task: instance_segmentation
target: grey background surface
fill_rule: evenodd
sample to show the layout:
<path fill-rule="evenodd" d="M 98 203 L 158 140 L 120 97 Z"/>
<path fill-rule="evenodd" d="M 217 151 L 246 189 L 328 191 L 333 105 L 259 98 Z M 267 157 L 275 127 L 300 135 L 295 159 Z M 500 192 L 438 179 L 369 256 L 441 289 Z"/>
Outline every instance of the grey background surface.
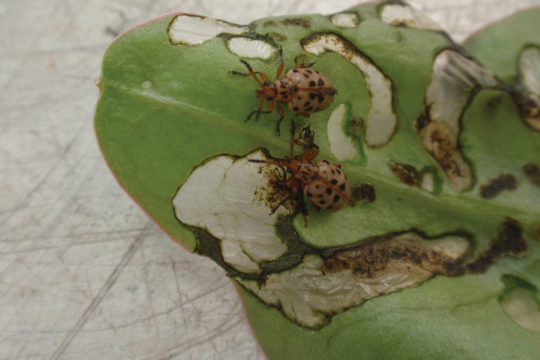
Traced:
<path fill-rule="evenodd" d="M 0 0 L 0 359 L 264 359 L 250 329 L 237 294 L 222 270 L 209 260 L 188 253 L 162 233 L 118 186 L 100 154 L 93 131 L 94 108 L 99 95 L 95 82 L 99 79 L 101 57 L 117 34 L 141 22 L 172 11 L 186 11 L 242 23 L 266 16 L 308 12 L 333 13 L 356 4 L 357 0 L 294 1 L 286 0 L 255 1 L 89 0 Z M 493 0 L 416 0 L 410 2 L 425 11 L 458 41 L 484 25 L 522 8 L 540 4 L 540 0 L 497 1 Z"/>

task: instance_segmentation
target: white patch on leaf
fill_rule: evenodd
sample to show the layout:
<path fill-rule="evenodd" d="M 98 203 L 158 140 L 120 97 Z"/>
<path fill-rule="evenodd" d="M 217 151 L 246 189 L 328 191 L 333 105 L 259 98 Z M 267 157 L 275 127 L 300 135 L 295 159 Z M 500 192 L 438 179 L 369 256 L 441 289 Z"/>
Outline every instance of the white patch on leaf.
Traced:
<path fill-rule="evenodd" d="M 540 48 L 532 46 L 528 46 L 521 54 L 518 63 L 519 78 L 520 84 L 524 89 L 525 94 L 533 101 L 528 107 L 525 117 L 526 123 L 532 128 L 537 131 L 540 131 Z"/>
<path fill-rule="evenodd" d="M 520 77 L 520 82 L 528 91 L 540 96 L 540 49 L 535 47 L 527 47 L 521 54 L 519 61 L 518 66 Z"/>
<path fill-rule="evenodd" d="M 278 216 L 287 212 L 286 208 L 280 207 L 270 216 L 270 210 L 264 202 L 256 199 L 254 194 L 262 188 L 269 188 L 267 176 L 259 171 L 261 164 L 251 162 L 247 159 L 267 159 L 262 151 L 257 151 L 238 159 L 227 156 L 218 156 L 197 167 L 178 191 L 173 200 L 176 217 L 185 224 L 203 229 L 219 239 L 223 258 L 227 264 L 244 273 L 256 273 L 260 271 L 259 262 L 275 260 L 287 251 L 287 247 L 276 234 L 275 225 Z"/>
<path fill-rule="evenodd" d="M 358 20 L 358 15 L 353 13 L 337 13 L 339 14 L 335 14 L 330 17 L 331 22 L 336 26 L 341 27 L 349 27 L 353 28 L 357 26 L 359 21 Z"/>
<path fill-rule="evenodd" d="M 415 286 L 437 274 L 446 273 L 443 261 L 449 264 L 459 261 L 469 248 L 469 244 L 466 239 L 456 236 L 446 236 L 436 240 L 427 240 L 414 233 L 404 233 L 389 239 L 384 239 L 343 250 L 325 259 L 317 255 L 306 255 L 301 264 L 290 270 L 269 275 L 263 283 L 255 281 L 236 278 L 237 281 L 266 303 L 280 308 L 287 317 L 303 326 L 313 328 L 325 325 L 334 314 L 383 294 L 391 293 L 404 288 Z M 398 256 L 392 257 L 388 255 L 394 251 L 400 251 Z M 404 254 L 416 254 L 419 256 L 409 258 Z"/>
<path fill-rule="evenodd" d="M 371 98 L 371 105 L 367 116 L 366 127 L 365 140 L 368 145 L 372 147 L 379 146 L 386 144 L 390 139 L 395 130 L 397 123 L 397 118 L 393 111 L 392 98 L 393 100 L 392 83 L 369 59 L 350 46 L 347 42 L 337 35 L 333 34 L 324 34 L 315 37 L 303 45 L 305 51 L 318 55 L 322 54 L 327 50 L 333 51 L 341 55 L 353 64 L 358 67 L 365 79 Z"/>
<path fill-rule="evenodd" d="M 434 62 L 432 70 L 432 78 L 426 94 L 427 105 L 430 105 L 430 115 L 432 120 L 439 120 L 447 123 L 457 130 L 460 117 L 469 100 L 469 98 L 476 87 L 494 87 L 500 84 L 494 74 L 489 70 L 483 67 L 475 61 L 466 57 L 460 53 L 450 48 L 439 53 Z"/>
<path fill-rule="evenodd" d="M 535 300 L 531 292 L 521 288 L 519 288 L 502 298 L 501 305 L 507 314 L 516 322 L 525 329 L 533 331 L 540 331 L 540 307 L 537 300 Z"/>
<path fill-rule="evenodd" d="M 228 46 L 231 51 L 240 57 L 249 58 L 256 58 L 267 59 L 271 57 L 274 53 L 276 49 L 272 46 L 266 42 L 261 40 L 256 40 L 244 37 L 234 37 L 229 39 L 227 43 Z"/>
<path fill-rule="evenodd" d="M 405 26 L 411 28 L 416 28 L 420 29 L 442 31 L 441 27 L 422 12 L 406 4 L 389 4 L 383 6 L 380 15 L 382 21 L 394 26 Z"/>
<path fill-rule="evenodd" d="M 460 152 L 458 144 L 458 139 L 460 131 L 460 118 L 469 102 L 470 98 L 477 88 L 486 88 L 495 87 L 500 84 L 495 75 L 489 70 L 483 67 L 475 61 L 466 57 L 454 49 L 446 49 L 438 54 L 433 64 L 431 81 L 426 92 L 425 102 L 428 109 L 430 122 L 421 130 L 420 134 L 422 138 L 424 147 L 438 162 L 444 171 L 449 182 L 456 191 L 463 191 L 469 189 L 473 184 L 473 175 L 470 167 Z"/>
<path fill-rule="evenodd" d="M 199 45 L 214 38 L 218 35 L 224 33 L 237 35 L 248 32 L 249 28 L 246 26 L 241 26 L 225 22 L 225 21 L 192 15 L 180 14 L 173 19 L 168 30 L 168 36 L 172 44 Z"/>
<path fill-rule="evenodd" d="M 336 158 L 341 161 L 353 159 L 358 153 L 356 148 L 351 138 L 345 134 L 344 129 L 346 118 L 346 108 L 345 104 L 341 104 L 334 109 L 330 116 L 327 124 L 328 138 L 330 145 L 330 149 Z"/>
<path fill-rule="evenodd" d="M 434 175 L 431 173 L 425 173 L 422 177 L 420 187 L 424 190 L 429 192 L 433 192 L 435 188 L 435 182 Z"/>

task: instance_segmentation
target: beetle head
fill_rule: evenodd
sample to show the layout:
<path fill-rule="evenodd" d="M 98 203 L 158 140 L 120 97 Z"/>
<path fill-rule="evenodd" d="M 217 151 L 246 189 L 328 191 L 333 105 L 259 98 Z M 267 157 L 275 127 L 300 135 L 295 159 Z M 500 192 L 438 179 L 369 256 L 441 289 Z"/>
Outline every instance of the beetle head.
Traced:
<path fill-rule="evenodd" d="M 262 83 L 262 87 L 256 90 L 257 94 L 257 96 L 261 98 L 265 98 L 266 100 L 271 101 L 277 96 L 277 91 L 276 93 L 275 87 L 273 83 L 269 81 L 265 81 Z"/>

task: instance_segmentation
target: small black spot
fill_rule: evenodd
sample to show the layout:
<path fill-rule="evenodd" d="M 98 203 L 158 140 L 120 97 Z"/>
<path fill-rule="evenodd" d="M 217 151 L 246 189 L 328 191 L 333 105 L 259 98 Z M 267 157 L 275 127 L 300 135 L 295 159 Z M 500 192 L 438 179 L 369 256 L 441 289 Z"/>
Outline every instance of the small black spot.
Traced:
<path fill-rule="evenodd" d="M 329 195 L 333 194 L 332 193 L 332 189 L 328 188 L 327 187 L 326 193 Z"/>
<path fill-rule="evenodd" d="M 315 93 L 311 92 L 310 94 L 309 92 L 309 97 L 311 100 L 315 99 L 318 95 Z"/>
<path fill-rule="evenodd" d="M 319 78 L 317 84 L 319 86 L 324 86 L 325 84 L 324 80 L 321 78 Z"/>
<path fill-rule="evenodd" d="M 366 200 L 367 202 L 372 203 L 376 201 L 376 193 L 375 189 L 372 185 L 366 184 L 362 184 L 361 186 L 353 188 L 352 192 L 353 194 L 352 195 L 353 203 L 360 201 Z"/>
<path fill-rule="evenodd" d="M 308 69 L 305 70 L 305 71 L 310 74 L 314 73 L 311 71 L 313 70 Z"/>
<path fill-rule="evenodd" d="M 339 187 L 339 189 L 343 191 L 343 189 L 344 191 L 346 187 L 346 183 L 342 183 Z"/>
<path fill-rule="evenodd" d="M 514 175 L 508 174 L 501 174 L 498 178 L 490 179 L 488 183 L 480 187 L 480 194 L 482 198 L 489 199 L 493 198 L 498 195 L 505 190 L 513 190 L 517 188 L 517 181 Z"/>
<path fill-rule="evenodd" d="M 332 175 L 335 175 L 336 174 L 334 169 L 331 170 Z"/>
<path fill-rule="evenodd" d="M 323 205 L 327 203 L 326 202 L 325 200 L 321 200 L 320 199 L 319 204 Z"/>
<path fill-rule="evenodd" d="M 309 100 L 307 101 L 303 104 L 303 107 L 307 107 L 311 105 L 311 103 Z"/>
<path fill-rule="evenodd" d="M 323 94 L 319 94 L 318 98 L 319 102 L 323 102 L 325 97 Z"/>
<path fill-rule="evenodd" d="M 280 88 L 285 89 L 286 89 L 286 85 L 282 84 L 281 83 Z"/>
<path fill-rule="evenodd" d="M 313 195 L 311 192 L 307 191 L 306 196 L 307 194 L 307 197 L 311 198 Z"/>
<path fill-rule="evenodd" d="M 333 208 L 332 205 L 328 205 L 326 208 L 327 210 L 331 210 Z"/>
<path fill-rule="evenodd" d="M 315 87 L 316 86 L 316 82 L 312 80 L 309 82 L 309 86 L 311 87 Z"/>
<path fill-rule="evenodd" d="M 322 160 L 322 162 L 328 165 L 330 163 L 326 160 Z"/>
<path fill-rule="evenodd" d="M 318 194 L 317 197 L 319 198 L 323 198 L 323 194 Z"/>
<path fill-rule="evenodd" d="M 297 106 L 293 107 L 294 112 L 295 111 L 298 111 L 300 109 L 298 108 L 300 107 Z"/>
<path fill-rule="evenodd" d="M 300 96 L 297 97 L 298 100 L 302 100 L 302 97 Z"/>
<path fill-rule="evenodd" d="M 338 168 L 336 168 L 336 172 L 339 174 L 341 174 L 341 170 Z"/>
<path fill-rule="evenodd" d="M 318 107 L 312 112 L 318 112 L 320 109 L 320 107 Z"/>
<path fill-rule="evenodd" d="M 320 72 L 316 70 L 314 70 L 316 74 L 320 74 Z"/>
<path fill-rule="evenodd" d="M 334 204 L 335 203 L 339 201 L 340 200 L 340 196 L 336 194 L 333 199 Z"/>
<path fill-rule="evenodd" d="M 295 93 L 299 91 L 299 89 L 298 88 L 294 88 L 293 91 Z"/>
<path fill-rule="evenodd" d="M 311 107 L 308 107 L 304 110 L 307 112 L 312 112 L 313 108 L 314 107 L 309 106 Z"/>
<path fill-rule="evenodd" d="M 307 181 L 307 178 L 304 174 L 302 177 L 304 181 Z"/>
<path fill-rule="evenodd" d="M 300 71 L 298 69 L 294 69 L 292 70 L 294 73 L 298 73 Z"/>
<path fill-rule="evenodd" d="M 529 180 L 530 181 L 535 185 L 540 187 L 540 167 L 537 165 L 533 163 L 528 163 L 523 167 L 523 171 Z"/>
<path fill-rule="evenodd" d="M 332 179 L 330 182 L 332 185 L 336 185 L 338 181 L 336 179 Z"/>
<path fill-rule="evenodd" d="M 307 74 L 303 74 L 303 76 L 307 79 L 311 77 Z"/>
<path fill-rule="evenodd" d="M 318 184 L 314 186 L 316 187 L 314 188 L 319 189 L 320 187 L 320 185 Z"/>

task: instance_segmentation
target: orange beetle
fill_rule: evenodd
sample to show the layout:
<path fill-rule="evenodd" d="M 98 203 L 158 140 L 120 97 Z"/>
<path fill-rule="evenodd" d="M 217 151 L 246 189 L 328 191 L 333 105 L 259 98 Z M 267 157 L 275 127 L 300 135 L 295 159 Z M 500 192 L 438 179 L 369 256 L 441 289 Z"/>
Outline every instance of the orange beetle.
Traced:
<path fill-rule="evenodd" d="M 314 133 L 310 130 L 309 126 L 303 129 L 302 134 L 302 141 L 295 139 L 294 132 L 294 121 L 293 123 L 289 156 L 283 159 L 273 160 L 260 160 L 252 159 L 248 161 L 276 165 L 284 169 L 291 175 L 284 180 L 287 187 L 291 188 L 293 195 L 296 195 L 301 188 L 305 194 L 310 200 L 315 210 L 323 209 L 329 211 L 337 211 L 347 206 L 351 197 L 351 187 L 345 175 L 341 170 L 341 164 L 332 164 L 325 160 L 322 160 L 315 163 L 313 160 L 318 154 L 319 150 L 318 146 L 313 143 Z M 298 145 L 303 147 L 303 151 L 301 155 L 297 156 L 293 155 L 294 145 Z M 287 200 L 286 198 L 272 210 L 272 213 Z"/>
<path fill-rule="evenodd" d="M 303 63 L 296 66 L 295 68 L 288 70 L 283 78 L 279 78 L 284 68 L 284 63 L 282 53 L 281 46 L 279 50 L 280 62 L 276 75 L 275 82 L 270 81 L 267 75 L 261 72 L 254 72 L 248 62 L 244 60 L 240 60 L 247 68 L 249 72 L 245 73 L 234 71 L 230 71 L 231 74 L 244 76 L 252 76 L 259 85 L 261 87 L 255 91 L 260 100 L 258 106 L 247 115 L 246 120 L 247 122 L 255 112 L 257 121 L 261 113 L 272 113 L 275 106 L 280 117 L 277 124 L 277 131 L 279 135 L 280 124 L 284 117 L 284 112 L 279 103 L 285 103 L 289 109 L 306 117 L 312 113 L 326 109 L 333 101 L 333 96 L 338 93 L 333 87 L 331 79 L 326 75 L 316 70 L 309 69 L 313 64 L 304 65 Z M 263 105 L 265 100 L 269 102 L 267 111 L 262 111 Z"/>

